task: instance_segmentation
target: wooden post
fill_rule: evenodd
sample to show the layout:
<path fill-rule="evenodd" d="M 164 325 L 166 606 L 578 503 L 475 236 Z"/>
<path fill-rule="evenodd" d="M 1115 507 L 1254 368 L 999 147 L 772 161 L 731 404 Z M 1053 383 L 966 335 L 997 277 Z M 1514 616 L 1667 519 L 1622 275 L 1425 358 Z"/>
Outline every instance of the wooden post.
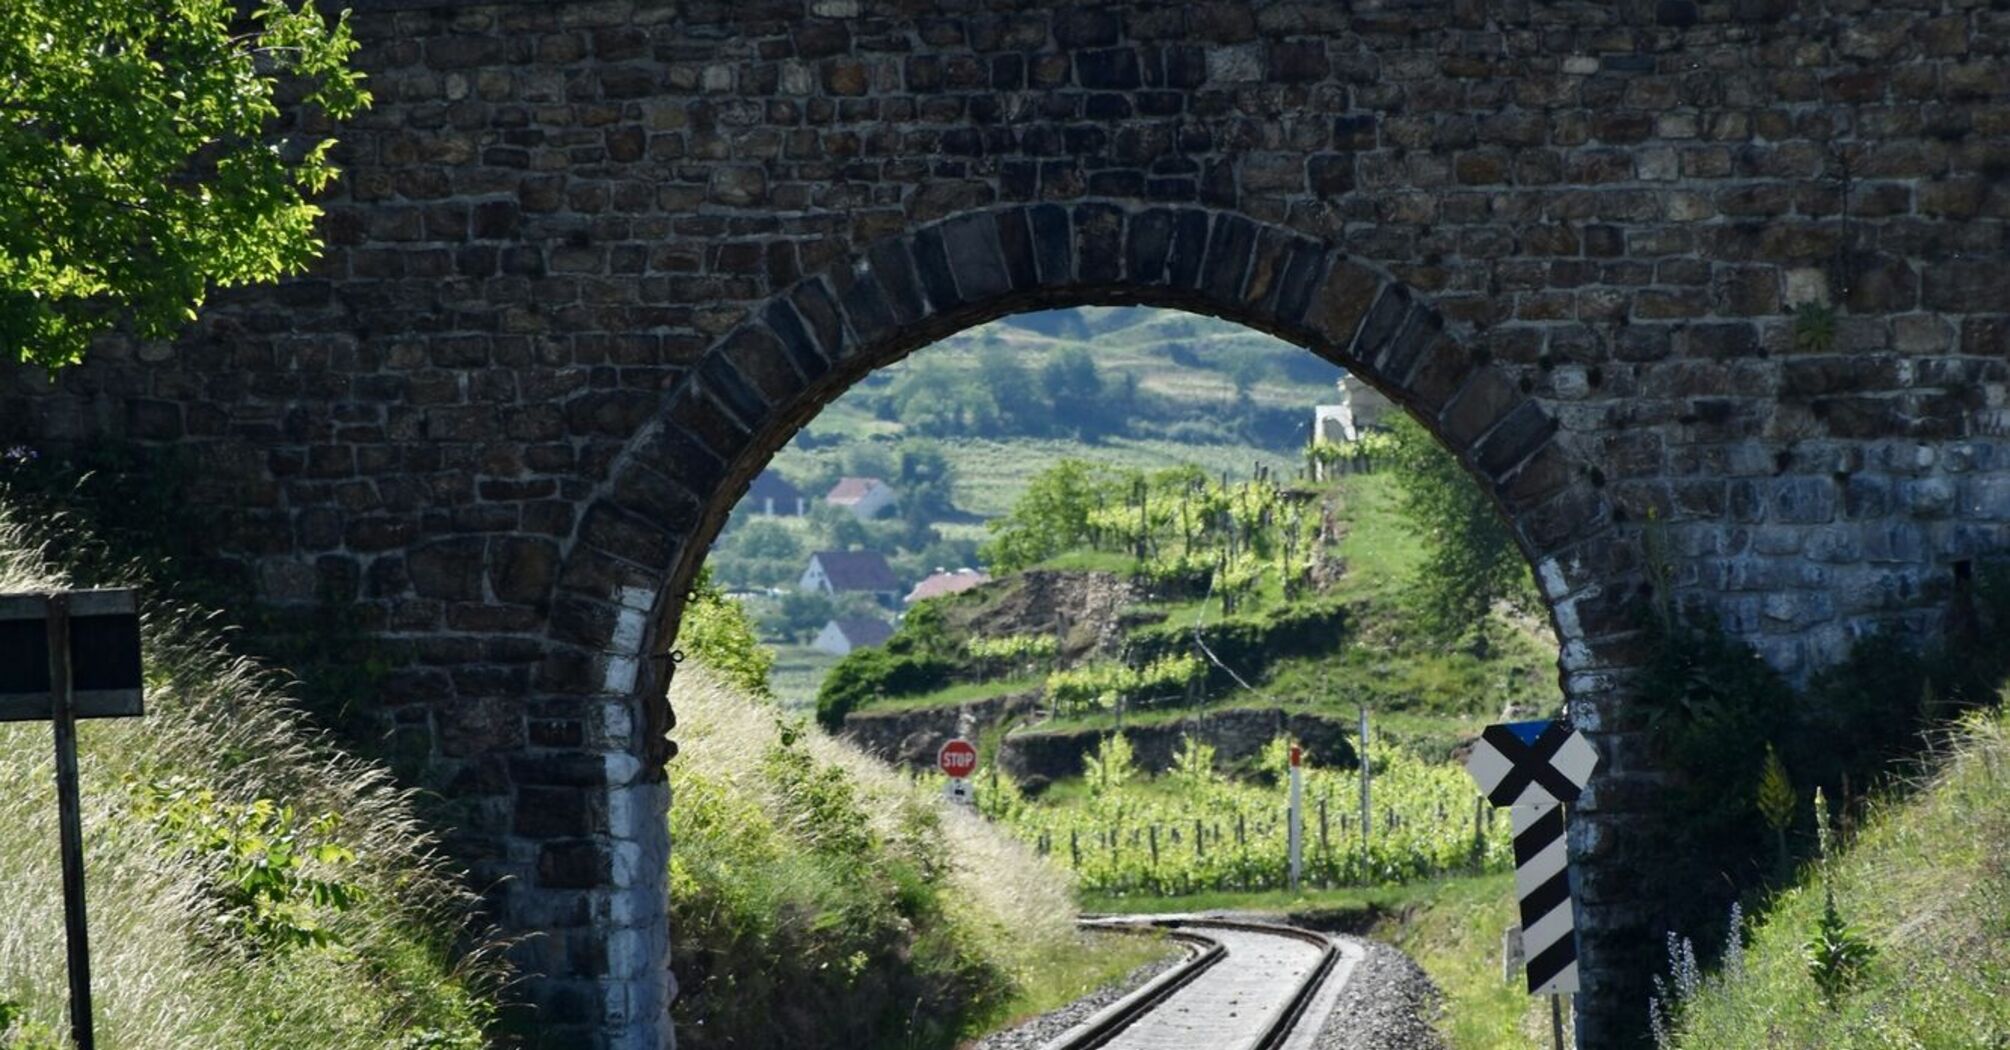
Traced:
<path fill-rule="evenodd" d="M 1151 824 L 1148 829 L 1152 872 L 1156 874 L 1159 864 L 1158 824 Z"/>
<path fill-rule="evenodd" d="M 95 1050 L 91 993 L 75 725 L 76 719 L 70 659 L 70 624 L 69 595 L 58 593 L 49 597 L 47 625 L 58 798 L 60 847 L 64 891 L 69 983 L 69 1007 L 72 1037 L 78 1050 Z"/>
<path fill-rule="evenodd" d="M 1472 864 L 1475 874 L 1483 868 L 1486 847 L 1485 832 L 1485 824 L 1487 809 L 1485 796 L 1475 795 L 1474 818 L 1474 834 Z"/>
<path fill-rule="evenodd" d="M 1332 867 L 1329 836 L 1327 798 L 1322 796 L 1319 802 L 1319 827 L 1321 862 L 1325 876 L 1324 881 L 1329 889 L 1331 885 Z"/>
<path fill-rule="evenodd" d="M 1236 828 L 1238 852 L 1238 871 L 1240 888 L 1247 891 L 1249 887 L 1246 836 L 1246 824 L 1244 814 L 1238 813 L 1236 823 Z"/>
<path fill-rule="evenodd" d="M 1370 852 L 1370 837 L 1372 829 L 1371 796 L 1371 773 L 1369 757 L 1369 718 L 1366 704 L 1359 706 L 1359 766 L 1360 822 L 1364 876 L 1369 864 Z"/>

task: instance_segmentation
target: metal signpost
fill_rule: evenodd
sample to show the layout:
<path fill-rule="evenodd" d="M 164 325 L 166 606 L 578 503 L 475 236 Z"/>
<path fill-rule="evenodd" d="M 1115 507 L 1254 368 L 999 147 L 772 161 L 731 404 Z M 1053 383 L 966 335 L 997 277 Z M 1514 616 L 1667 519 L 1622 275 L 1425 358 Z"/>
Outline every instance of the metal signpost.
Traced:
<path fill-rule="evenodd" d="M 59 842 L 63 874 L 72 1038 L 79 1050 L 94 1049 L 75 724 L 79 718 L 137 717 L 143 714 L 143 684 L 139 624 L 134 591 L 121 589 L 35 594 L 0 595 L 0 721 L 49 720 L 53 722 L 59 811 Z"/>
<path fill-rule="evenodd" d="M 1299 890 L 1302 864 L 1303 825 L 1302 808 L 1302 748 L 1294 742 L 1289 751 L 1289 802 L 1287 827 L 1290 889 L 1294 894 Z"/>
<path fill-rule="evenodd" d="M 974 787 L 968 779 L 975 771 L 978 758 L 977 750 L 968 740 L 958 737 L 945 742 L 938 751 L 937 762 L 939 769 L 950 778 L 944 789 L 944 797 L 954 803 L 968 806 L 975 804 Z"/>
<path fill-rule="evenodd" d="M 1550 995 L 1553 1033 L 1558 1050 L 1563 1049 L 1562 997 L 1580 990 L 1565 833 L 1565 804 L 1576 802 L 1599 758 L 1589 741 L 1565 722 L 1537 721 L 1489 725 L 1484 729 L 1467 762 L 1467 770 L 1493 806 L 1510 808 L 1516 866 L 1515 881 L 1521 920 L 1521 940 L 1529 994 Z"/>

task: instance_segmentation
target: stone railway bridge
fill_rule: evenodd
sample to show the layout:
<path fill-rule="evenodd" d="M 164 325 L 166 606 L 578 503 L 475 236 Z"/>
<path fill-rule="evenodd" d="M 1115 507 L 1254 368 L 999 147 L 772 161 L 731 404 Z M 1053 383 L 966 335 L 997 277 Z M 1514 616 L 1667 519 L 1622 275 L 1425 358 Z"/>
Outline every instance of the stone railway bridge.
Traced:
<path fill-rule="evenodd" d="M 1657 851 L 1641 820 L 1659 776 L 1622 686 L 1638 652 L 1625 607 L 1645 586 L 1639 529 L 1652 513 L 1666 532 L 1669 586 L 1794 674 L 1834 659 L 1871 624 L 1932 632 L 1964 561 L 2010 547 L 2010 7 L 1978 0 L 1621 0 L 1617 3 L 1433 0 L 1051 5 L 1030 0 L 540 0 L 513 4 L 353 0 L 376 107 L 341 133 L 346 175 L 328 201 L 326 258 L 313 274 L 217 302 L 179 346 L 109 345 L 52 383 L 39 372 L 0 373 L 0 437 L 60 445 L 106 438 L 181 446 L 202 464 L 190 499 L 228 509 L 218 548 L 271 603 L 354 602 L 410 656 L 383 694 L 384 720 L 430 753 L 430 782 L 467 804 L 454 840 L 522 945 L 531 996 L 554 1046 L 656 1048 L 666 1043 L 666 666 L 683 592 L 730 505 L 794 429 L 866 373 L 957 329 L 1037 306 L 1149 303 L 1215 314 L 1279 335 L 1357 372 L 1425 421 L 1490 489 L 1534 566 L 1563 647 L 1560 672 L 1576 720 L 1596 738 L 1604 764 L 1572 828 L 1586 969 L 1585 1046 L 1620 1046 L 1638 1024 L 1659 927 L 1639 880 Z M 1797 346 L 1789 309 L 1808 300 L 1836 307 L 1833 341 Z"/>

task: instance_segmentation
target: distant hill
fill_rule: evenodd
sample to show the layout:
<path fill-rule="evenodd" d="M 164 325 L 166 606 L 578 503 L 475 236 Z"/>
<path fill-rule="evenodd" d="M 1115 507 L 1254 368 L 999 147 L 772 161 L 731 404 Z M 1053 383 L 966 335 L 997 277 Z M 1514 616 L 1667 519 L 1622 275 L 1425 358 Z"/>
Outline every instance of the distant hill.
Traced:
<path fill-rule="evenodd" d="M 1066 458 L 1112 467 L 1156 470 L 1191 462 L 1213 477 L 1250 478 L 1260 469 L 1276 477 L 1293 478 L 1302 468 L 1315 405 L 1333 401 L 1342 370 L 1289 343 L 1221 319 L 1155 307 L 1053 309 L 1017 315 L 957 333 L 869 376 L 821 411 L 769 466 L 802 491 L 813 513 L 803 518 L 762 518 L 737 510 L 709 559 L 718 583 L 734 592 L 791 589 L 812 550 L 875 549 L 889 558 L 904 589 L 935 570 L 977 566 L 987 521 L 1007 513 L 1034 476 Z M 867 611 L 802 598 L 757 600 L 756 609 L 786 671 L 777 688 L 798 704 L 809 699 L 829 662 L 803 645 L 830 617 Z M 893 485 L 899 504 L 889 519 L 862 522 L 818 508 L 834 482 L 844 476 L 880 478 Z"/>

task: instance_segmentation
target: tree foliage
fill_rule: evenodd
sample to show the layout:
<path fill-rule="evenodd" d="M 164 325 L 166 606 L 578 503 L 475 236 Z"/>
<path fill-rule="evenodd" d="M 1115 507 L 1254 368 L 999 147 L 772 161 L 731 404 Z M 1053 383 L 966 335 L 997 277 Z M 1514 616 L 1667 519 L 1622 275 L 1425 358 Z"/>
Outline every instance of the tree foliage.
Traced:
<path fill-rule="evenodd" d="M 78 361 L 92 336 L 128 317 L 141 338 L 167 338 L 192 317 L 210 287 L 260 282 L 305 268 L 321 247 L 313 226 L 321 211 L 306 200 L 337 174 L 328 154 L 334 140 L 280 121 L 280 92 L 331 118 L 347 118 L 369 103 L 360 75 L 346 66 L 356 46 L 344 19 L 327 20 L 312 4 L 261 0 L 241 22 L 235 0 L 0 0 L 0 359 L 35 361 L 53 368 Z"/>
<path fill-rule="evenodd" d="M 1064 459 L 1033 478 L 1024 493 L 1006 516 L 988 523 L 995 536 L 982 552 L 985 561 L 999 571 L 1014 571 L 1065 551 L 1087 540 L 1098 484 L 1095 468 L 1082 460 Z"/>
<path fill-rule="evenodd" d="M 728 682 L 750 695 L 772 699 L 769 679 L 775 658 L 773 651 L 760 643 L 754 620 L 738 602 L 726 596 L 712 581 L 708 570 L 701 570 L 680 622 L 677 643 L 690 656 L 700 660 Z"/>
<path fill-rule="evenodd" d="M 1395 415 L 1391 429 L 1395 447 L 1389 458 L 1401 485 L 1398 508 L 1426 545 L 1425 561 L 1412 584 L 1411 599 L 1420 627 L 1436 638 L 1450 643 L 1474 632 L 1474 644 L 1484 650 L 1486 618 L 1495 604 L 1502 601 L 1526 609 L 1537 602 L 1528 564 L 1486 494 L 1458 462 L 1432 435 L 1406 416 Z"/>

